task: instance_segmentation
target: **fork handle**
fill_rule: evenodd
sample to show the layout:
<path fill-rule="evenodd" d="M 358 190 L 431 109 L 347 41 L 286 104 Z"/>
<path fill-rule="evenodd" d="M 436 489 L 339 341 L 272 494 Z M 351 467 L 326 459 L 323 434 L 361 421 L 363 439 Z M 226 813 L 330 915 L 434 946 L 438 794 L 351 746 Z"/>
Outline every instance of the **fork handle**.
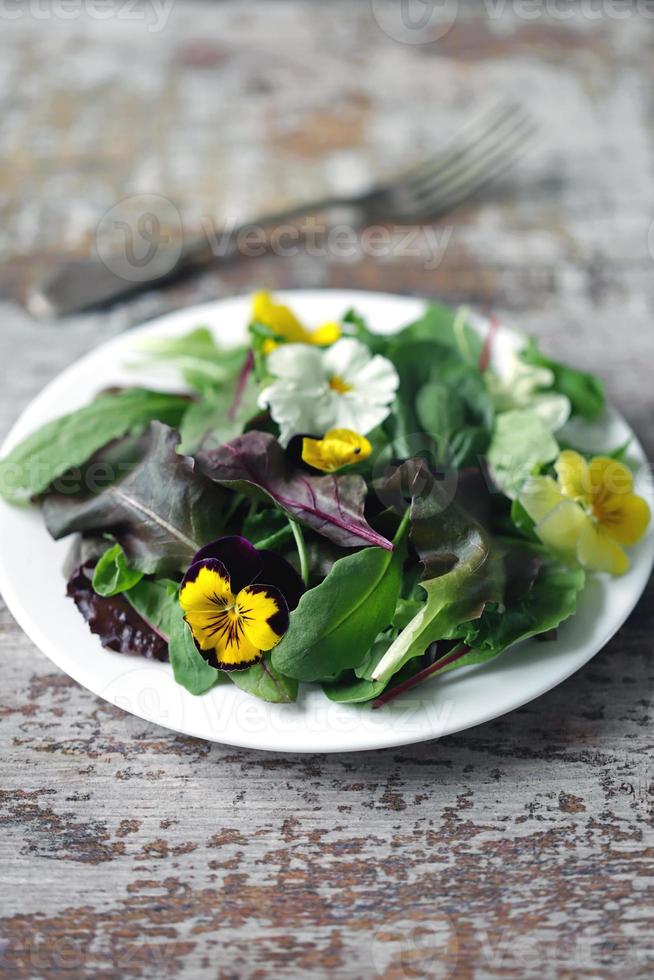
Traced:
<path fill-rule="evenodd" d="M 112 303 L 125 297 L 169 282 L 234 254 L 234 243 L 250 229 L 265 230 L 295 218 L 345 205 L 352 206 L 364 200 L 367 194 L 355 197 L 334 196 L 298 205 L 264 217 L 255 222 L 245 222 L 217 236 L 210 234 L 196 237 L 188 241 L 165 243 L 151 241 L 145 264 L 135 258 L 132 228 L 126 228 L 125 246 L 123 251 L 100 257 L 97 253 L 91 258 L 66 262 L 33 288 L 27 297 L 27 308 L 35 315 L 61 316 Z M 258 246 L 264 249 L 266 243 L 262 239 Z"/>

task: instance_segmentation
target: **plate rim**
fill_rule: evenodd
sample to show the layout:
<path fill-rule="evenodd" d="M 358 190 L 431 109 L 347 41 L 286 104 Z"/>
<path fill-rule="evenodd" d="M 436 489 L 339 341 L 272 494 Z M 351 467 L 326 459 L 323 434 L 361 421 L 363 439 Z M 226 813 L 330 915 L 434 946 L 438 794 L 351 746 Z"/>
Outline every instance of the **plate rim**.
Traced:
<path fill-rule="evenodd" d="M 277 739 L 277 744 L 266 744 L 266 734 L 240 730 L 236 736 L 227 731 L 213 734 L 185 722 L 181 725 L 171 724 L 128 705 L 126 711 L 175 732 L 222 744 L 265 751 L 300 753 L 332 753 L 379 750 L 428 741 L 459 732 L 502 716 L 538 698 L 565 681 L 593 658 L 624 625 L 644 592 L 654 563 L 654 535 L 651 524 L 649 532 L 634 555 L 633 568 L 638 570 L 638 582 L 616 616 L 590 645 L 590 651 L 579 660 L 570 655 L 571 662 L 525 694 L 519 693 L 508 707 L 482 709 L 468 722 L 417 733 L 394 734 L 393 727 L 381 729 L 377 737 L 365 736 L 361 745 L 355 736 L 350 743 L 311 745 L 298 744 L 297 737 Z M 191 328 L 190 320 L 210 319 L 228 304 L 238 305 L 249 302 L 250 294 L 239 294 L 176 310 L 151 319 L 94 347 L 54 377 L 28 404 L 13 423 L 0 448 L 2 457 L 30 430 L 29 420 L 50 398 L 53 390 L 82 370 L 102 352 L 122 350 L 135 338 L 172 327 L 174 331 Z M 56 641 L 30 616 L 13 584 L 3 550 L 0 554 L 0 591 L 10 612 L 29 639 L 60 669 L 92 694 L 125 709 L 122 697 L 113 696 L 106 690 L 100 691 L 89 684 L 81 670 L 62 651 L 61 642 Z M 348 289 L 288 289 L 274 291 L 282 302 L 301 304 L 305 296 L 317 302 L 327 297 L 345 308 L 349 305 L 348 297 L 361 304 L 387 302 L 419 312 L 431 301 L 426 298 L 399 294 Z M 163 667 L 168 684 L 177 688 L 168 664 L 155 664 L 140 658 L 130 658 L 122 674 L 153 668 L 163 678 Z M 611 406 L 608 412 L 631 432 L 634 453 L 645 467 L 649 463 L 640 441 L 622 415 Z M 337 708 L 355 708 L 358 718 L 361 710 L 370 711 L 365 705 L 336 705 Z M 428 686 L 425 690 L 433 695 L 425 700 L 432 702 L 439 688 Z M 239 690 L 231 686 L 212 689 L 234 694 Z M 112 653 L 102 648 L 98 638 L 89 633 L 102 653 Z M 2 500 L 1 527 L 6 507 L 14 510 Z M 408 323 L 415 313 L 401 315 Z M 268 705 L 268 708 L 288 708 L 292 706 Z M 261 705 L 268 704 L 239 693 Z M 651 506 L 652 496 L 651 487 L 648 496 Z M 124 661 L 124 655 L 112 654 Z M 322 692 L 316 692 L 327 702 Z"/>

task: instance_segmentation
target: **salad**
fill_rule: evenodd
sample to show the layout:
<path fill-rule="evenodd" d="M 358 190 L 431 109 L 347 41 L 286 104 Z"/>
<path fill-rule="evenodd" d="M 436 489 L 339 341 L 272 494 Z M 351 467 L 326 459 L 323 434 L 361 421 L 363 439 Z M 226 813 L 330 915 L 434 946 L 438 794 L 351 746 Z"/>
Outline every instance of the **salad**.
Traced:
<path fill-rule="evenodd" d="M 575 415 L 593 421 L 604 412 L 604 390 L 597 377 L 549 359 L 531 339 L 512 331 L 509 343 L 498 344 L 495 324 L 480 331 L 469 312 L 432 304 L 420 319 L 394 334 L 380 334 L 353 309 L 337 321 L 307 324 L 265 292 L 254 296 L 246 346 L 222 347 L 206 325 L 182 336 L 141 343 L 139 358 L 175 366 L 185 384 L 173 392 L 132 387 L 102 391 L 91 404 L 42 426 L 0 460 L 0 494 L 16 507 L 38 503 L 53 539 L 72 538 L 65 572 L 67 594 L 105 648 L 170 663 L 175 680 L 195 696 L 227 683 L 269 702 L 293 702 L 301 682 L 315 682 L 332 701 L 381 705 L 436 674 L 493 659 L 518 641 L 533 636 L 552 642 L 561 623 L 573 614 L 588 574 L 622 575 L 629 567 L 629 549 L 643 536 L 650 518 L 648 503 L 635 493 L 626 444 L 595 456 L 569 441 L 566 425 Z"/>

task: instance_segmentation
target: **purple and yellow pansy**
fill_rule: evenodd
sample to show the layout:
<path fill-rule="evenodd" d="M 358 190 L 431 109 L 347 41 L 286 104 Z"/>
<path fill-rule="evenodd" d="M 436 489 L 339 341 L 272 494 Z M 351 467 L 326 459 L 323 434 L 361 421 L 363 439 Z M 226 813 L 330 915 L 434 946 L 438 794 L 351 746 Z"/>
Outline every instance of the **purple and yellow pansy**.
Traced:
<path fill-rule="evenodd" d="M 276 552 L 256 549 L 247 539 L 239 536 L 226 536 L 202 548 L 195 556 L 181 584 L 179 600 L 202 658 L 219 670 L 238 670 L 247 669 L 278 643 L 288 628 L 290 611 L 296 607 L 304 590 L 302 580 L 291 564 Z"/>

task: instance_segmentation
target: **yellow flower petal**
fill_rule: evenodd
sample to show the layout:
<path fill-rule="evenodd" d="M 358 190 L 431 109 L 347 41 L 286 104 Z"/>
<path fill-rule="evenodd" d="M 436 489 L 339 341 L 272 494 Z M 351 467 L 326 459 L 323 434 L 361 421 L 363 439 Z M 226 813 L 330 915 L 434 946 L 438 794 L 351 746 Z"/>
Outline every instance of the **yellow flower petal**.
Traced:
<path fill-rule="evenodd" d="M 253 296 L 252 313 L 252 319 L 262 324 L 289 342 L 298 342 L 305 343 L 310 342 L 310 335 L 303 325 L 288 307 L 274 302 L 270 294 L 266 292 L 258 292 Z"/>
<path fill-rule="evenodd" d="M 329 346 L 341 337 L 341 327 L 336 321 L 327 321 L 312 332 L 308 330 L 287 306 L 280 304 L 276 304 L 270 294 L 266 292 L 258 292 L 253 296 L 252 307 L 252 319 L 257 322 L 267 327 L 285 341 L 292 343 L 304 343 L 325 346 Z M 270 353 L 279 344 L 274 340 L 270 338 L 264 341 L 262 348 L 264 354 Z"/>
<path fill-rule="evenodd" d="M 564 499 L 535 526 L 536 532 L 545 545 L 570 560 L 575 558 L 578 539 L 584 527 L 592 521 L 579 504 L 569 499 Z"/>
<path fill-rule="evenodd" d="M 563 498 L 557 483 L 550 477 L 532 476 L 527 479 L 519 495 L 518 500 L 532 520 L 537 523 L 562 502 Z"/>
<path fill-rule="evenodd" d="M 327 321 L 311 333 L 310 338 L 311 343 L 323 346 L 329 346 L 338 340 L 341 335 L 341 325 L 334 321 Z"/>
<path fill-rule="evenodd" d="M 561 491 L 565 496 L 586 501 L 590 500 L 590 485 L 588 465 L 583 456 L 573 450 L 564 450 L 559 455 L 554 465 Z"/>
<path fill-rule="evenodd" d="M 206 565 L 200 568 L 196 577 L 186 582 L 180 592 L 179 601 L 185 613 L 192 612 L 215 612 L 216 603 L 230 604 L 234 601 L 229 576 L 223 574 L 213 567 L 208 567 Z"/>
<path fill-rule="evenodd" d="M 237 667 L 243 669 L 259 661 L 262 656 L 262 651 L 250 641 L 243 631 L 242 626 L 233 616 L 229 623 L 225 625 L 218 642 L 214 648 L 215 664 L 219 669 L 233 669 Z"/>
<path fill-rule="evenodd" d="M 309 465 L 324 472 L 333 472 L 344 466 L 351 465 L 367 458 L 372 453 L 372 446 L 368 439 L 348 429 L 334 429 L 327 432 L 322 441 L 304 437 L 302 447 L 302 459 Z"/>
<path fill-rule="evenodd" d="M 629 569 L 629 561 L 624 551 L 616 541 L 612 538 L 601 528 L 589 521 L 582 530 L 578 540 L 577 556 L 580 563 L 586 568 L 590 570 L 607 572 L 616 576 L 624 574 Z"/>
<path fill-rule="evenodd" d="M 278 643 L 288 626 L 288 612 L 282 608 L 282 603 L 274 594 L 275 590 L 265 586 L 252 585 L 240 590 L 236 600 L 236 605 L 245 636 L 258 650 L 265 651 L 270 650 Z M 273 628 L 280 619 L 279 633 Z"/>
<path fill-rule="evenodd" d="M 630 494 L 633 490 L 633 476 L 629 468 L 616 460 L 609 457 L 598 456 L 592 459 L 588 467 L 589 483 L 588 492 L 592 498 L 609 496 Z"/>
<path fill-rule="evenodd" d="M 630 546 L 636 543 L 644 534 L 650 519 L 650 508 L 644 499 L 634 494 L 615 495 L 605 499 L 601 504 L 601 515 L 598 514 L 599 522 L 605 533 L 624 546 Z"/>

